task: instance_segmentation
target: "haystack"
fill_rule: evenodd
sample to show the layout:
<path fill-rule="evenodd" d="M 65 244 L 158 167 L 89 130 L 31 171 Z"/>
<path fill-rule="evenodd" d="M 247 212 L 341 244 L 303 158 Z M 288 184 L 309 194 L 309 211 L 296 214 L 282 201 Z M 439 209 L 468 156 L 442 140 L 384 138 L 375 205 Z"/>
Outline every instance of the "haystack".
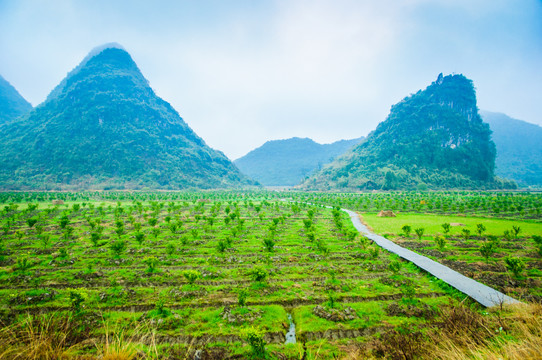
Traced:
<path fill-rule="evenodd" d="M 376 216 L 381 217 L 396 217 L 396 215 L 391 211 L 386 211 L 383 210 Z"/>

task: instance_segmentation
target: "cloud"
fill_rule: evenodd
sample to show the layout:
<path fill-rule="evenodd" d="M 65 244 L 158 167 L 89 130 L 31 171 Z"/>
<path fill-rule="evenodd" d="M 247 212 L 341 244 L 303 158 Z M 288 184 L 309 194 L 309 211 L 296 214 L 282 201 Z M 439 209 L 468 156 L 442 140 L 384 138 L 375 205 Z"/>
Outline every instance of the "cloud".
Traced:
<path fill-rule="evenodd" d="M 435 0 L 379 1 L 329 0 L 227 1 L 129 1 L 30 1 L 4 2 L 0 1 L 0 32 L 11 36 L 0 36 L 0 72 L 35 105 L 97 44 L 114 41 L 119 42 L 129 51 L 156 92 L 175 107 L 191 127 L 212 146 L 235 159 L 270 139 L 307 136 L 322 142 L 365 135 L 387 116 L 391 105 L 433 81 L 439 73 L 463 73 L 472 79 L 478 88 L 479 108 L 504 112 L 516 118 L 541 124 L 539 95 L 542 91 L 542 6 L 540 1 L 484 0 Z"/>

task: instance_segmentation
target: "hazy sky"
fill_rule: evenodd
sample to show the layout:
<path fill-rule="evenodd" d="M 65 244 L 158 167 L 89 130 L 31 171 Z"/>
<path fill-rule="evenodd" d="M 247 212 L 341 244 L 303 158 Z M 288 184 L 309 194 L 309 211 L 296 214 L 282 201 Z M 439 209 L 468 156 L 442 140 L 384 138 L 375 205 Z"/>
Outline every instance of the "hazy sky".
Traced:
<path fill-rule="evenodd" d="M 109 42 L 118 42 L 128 50 L 157 94 L 173 105 L 189 125 L 211 146 L 236 159 L 268 140 L 294 137 L 310 137 L 319 142 L 327 142 L 366 135 L 385 119 L 392 105 L 434 81 L 439 73 L 461 73 L 473 80 L 477 90 L 479 109 L 500 112 L 533 123 L 542 124 L 542 0 L 286 0 L 282 1 L 188 0 L 183 1 L 39 0 L 0 0 L 0 72 L 33 106 L 41 103 L 66 74 L 79 63 L 94 46 Z"/>

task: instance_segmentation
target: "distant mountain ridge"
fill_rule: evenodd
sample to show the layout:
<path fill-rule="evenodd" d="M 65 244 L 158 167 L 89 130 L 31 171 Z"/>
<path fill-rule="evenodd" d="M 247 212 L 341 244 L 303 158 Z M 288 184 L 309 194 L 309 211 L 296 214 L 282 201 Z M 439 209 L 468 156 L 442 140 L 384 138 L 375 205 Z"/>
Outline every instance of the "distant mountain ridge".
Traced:
<path fill-rule="evenodd" d="M 489 124 L 492 131 L 492 138 L 496 145 L 497 152 L 496 161 L 496 175 L 517 181 L 519 185 L 525 186 L 534 185 L 542 186 L 542 127 L 523 121 L 512 118 L 504 114 L 485 111 L 481 111 L 482 118 Z"/>
<path fill-rule="evenodd" d="M 18 91 L 6 80 L 0 75 L 0 125 L 13 120 L 27 113 L 32 109 L 32 105 L 22 97 Z"/>
<path fill-rule="evenodd" d="M 0 127 L 0 187 L 7 189 L 100 189 L 117 188 L 140 189 L 180 189 L 237 187 L 255 184 L 238 170 L 224 154 L 209 147 L 190 128 L 170 105 L 155 94 L 129 54 L 115 43 L 92 51 L 51 93 L 46 101 L 18 120 Z"/>
<path fill-rule="evenodd" d="M 514 187 L 513 183 L 495 178 L 494 169 L 496 151 L 488 124 L 484 123 L 478 113 L 475 90 L 472 81 L 461 75 L 452 75 L 444 76 L 440 74 L 435 82 L 414 94 L 393 105 L 387 119 L 379 124 L 375 131 L 371 132 L 366 140 L 315 174 L 302 184 L 301 188 L 323 190 L 405 189 L 428 188 L 436 189 L 457 188 L 482 189 L 491 188 Z"/>
<path fill-rule="evenodd" d="M 240 158 L 234 161 L 234 162 L 242 172 L 266 186 L 292 186 L 297 185 L 308 176 L 346 151 L 350 148 L 362 141 L 363 138 L 348 140 L 342 140 L 329 144 L 320 144 L 308 138 L 301 138 L 295 137 L 290 139 L 269 141 Z"/>

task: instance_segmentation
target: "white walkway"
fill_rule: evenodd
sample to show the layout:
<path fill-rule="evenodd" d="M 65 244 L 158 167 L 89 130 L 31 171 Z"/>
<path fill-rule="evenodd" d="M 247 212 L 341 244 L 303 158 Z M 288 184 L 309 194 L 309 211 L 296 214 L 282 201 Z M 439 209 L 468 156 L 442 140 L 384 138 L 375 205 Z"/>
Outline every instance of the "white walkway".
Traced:
<path fill-rule="evenodd" d="M 500 292 L 492 288 L 467 277 L 445 266 L 426 257 L 404 248 L 380 236 L 369 231 L 367 227 L 361 223 L 360 219 L 358 214 L 352 211 L 343 209 L 350 217 L 355 228 L 368 238 L 372 240 L 381 247 L 413 263 L 424 270 L 472 298 L 481 304 L 487 307 L 498 305 L 502 303 L 519 303 L 519 301 Z"/>

